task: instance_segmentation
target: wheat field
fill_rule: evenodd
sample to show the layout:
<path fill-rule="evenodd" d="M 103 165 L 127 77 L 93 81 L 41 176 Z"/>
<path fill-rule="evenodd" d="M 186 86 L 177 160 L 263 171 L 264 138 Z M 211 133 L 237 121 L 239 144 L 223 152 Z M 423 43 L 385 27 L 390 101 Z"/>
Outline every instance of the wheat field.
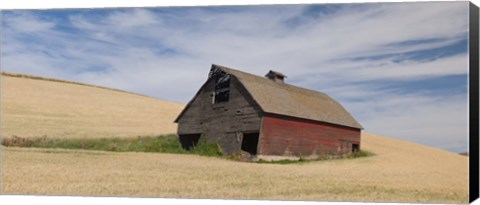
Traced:
<path fill-rule="evenodd" d="M 0 79 L 1 85 L 1 136 L 8 137 L 14 135 L 22 137 L 39 137 L 45 135 L 52 138 L 132 137 L 140 135 L 156 135 L 176 132 L 176 125 L 173 121 L 183 108 L 184 104 L 165 101 L 149 97 L 107 89 L 70 83 L 39 79 L 33 79 L 29 77 L 15 77 L 2 74 Z"/>
<path fill-rule="evenodd" d="M 12 194 L 118 196 L 185 198 L 261 199 L 290 200 L 347 201 L 468 203 L 468 157 L 429 147 L 363 132 L 362 137 L 363 148 L 377 155 L 363 158 L 317 161 L 299 164 L 263 164 L 240 162 L 217 158 L 186 155 L 147 153 L 119 153 L 95 151 L 23 148 L 2 148 L 2 193 Z"/>
<path fill-rule="evenodd" d="M 1 147 L 1 170 L 0 193 L 7 194 L 108 196 L 247 199 L 341 201 L 413 202 L 468 203 L 468 157 L 421 145 L 363 132 L 361 141 L 363 149 L 376 155 L 362 158 L 319 161 L 296 164 L 264 164 L 240 162 L 219 158 L 189 155 L 151 153 L 129 153 L 77 150 Z M 56 138 L 128 137 L 176 132 L 176 125 L 172 122 L 184 105 L 160 100 L 135 94 L 65 82 L 1 75 L 1 136 L 6 137 L 13 135 L 24 137 L 46 136 Z"/>

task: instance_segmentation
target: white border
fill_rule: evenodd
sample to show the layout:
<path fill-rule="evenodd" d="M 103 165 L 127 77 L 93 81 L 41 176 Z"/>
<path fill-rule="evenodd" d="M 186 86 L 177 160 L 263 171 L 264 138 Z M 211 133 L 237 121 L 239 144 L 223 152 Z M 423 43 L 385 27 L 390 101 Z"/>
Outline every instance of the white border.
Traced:
<path fill-rule="evenodd" d="M 290 0 L 245 0 L 241 1 L 235 0 L 224 1 L 206 0 L 197 1 L 193 0 L 165 0 L 161 1 L 151 0 L 137 0 L 133 1 L 129 0 L 104 0 L 100 1 L 88 0 L 79 1 L 63 0 L 58 0 L 52 1 L 46 0 L 40 1 L 42 0 L 33 1 L 35 0 L 6 0 L 4 1 L 0 1 L 0 9 L 51 9 L 74 8 L 103 8 L 126 7 L 147 7 L 170 6 L 197 6 L 220 5 L 249 5 L 272 4 L 298 4 L 331 3 L 370 3 L 393 2 L 428 2 L 451 1 L 453 0 L 436 0 L 432 1 L 420 0 L 392 0 L 388 1 L 374 0 L 338 0 L 334 1 L 330 0 L 300 0 L 296 1 Z M 480 0 L 471 0 L 478 6 L 480 6 Z"/>
<path fill-rule="evenodd" d="M 356 205 L 373 204 L 374 203 L 356 202 L 327 202 L 305 201 L 278 201 L 256 200 L 232 200 L 210 199 L 178 199 L 156 198 L 138 198 L 116 197 L 93 197 L 71 196 L 39 196 L 17 195 L 4 195 L 0 197 L 0 201 L 2 204 L 15 205 L 20 205 L 43 204 L 47 205 L 58 204 L 78 205 L 113 204 L 117 205 L 132 204 L 150 205 L 167 204 L 194 204 L 223 205 L 227 202 L 231 205 L 256 204 L 254 205 L 289 205 L 293 204 L 304 205 L 333 205 L 331 204 L 340 205 Z M 382 204 L 389 205 L 402 205 L 398 203 L 375 203 L 375 204 L 382 205 Z"/>
<path fill-rule="evenodd" d="M 11 1 L 8 0 L 4 1 L 0 1 L 0 10 L 13 9 L 51 9 L 74 8 L 103 8 L 136 7 L 182 6 L 196 6 L 219 5 L 249 5 L 272 4 L 301 4 L 324 3 L 378 3 L 386 1 L 372 0 L 339 0 L 335 1 L 329 0 L 324 1 L 314 0 L 300 0 L 296 1 L 290 0 L 262 0 L 224 1 L 204 0 L 200 1 L 190 0 L 179 0 L 175 1 L 171 0 L 166 1 L 144 0 L 104 0 L 100 1 L 96 0 L 70 1 L 72 0 L 54 0 L 56 1 L 46 0 L 42 1 L 38 0 L 17 0 Z M 12 205 L 41 204 L 51 205 L 60 204 L 70 204 L 74 205 L 79 204 L 114 204 L 118 205 L 129 204 L 150 204 L 169 203 L 182 204 L 206 204 L 210 205 L 225 204 L 226 201 L 229 204 L 267 204 L 271 205 L 282 204 L 325 204 L 332 205 L 375 204 L 382 205 L 380 204 L 394 205 L 398 203 L 387 203 L 333 202 L 292 201 L 273 201 L 251 200 L 229 200 L 207 199 L 177 199 L 155 198 L 138 198 L 116 197 L 85 197 L 63 196 L 40 196 L 18 195 L 0 195 L 0 203 Z M 431 2 L 448 1 L 444 0 L 427 1 L 421 0 L 404 0 L 402 1 L 397 0 L 388 2 Z M 473 0 L 471 2 L 480 7 L 480 0 Z M 480 200 L 477 200 L 471 204 L 480 205 Z"/>

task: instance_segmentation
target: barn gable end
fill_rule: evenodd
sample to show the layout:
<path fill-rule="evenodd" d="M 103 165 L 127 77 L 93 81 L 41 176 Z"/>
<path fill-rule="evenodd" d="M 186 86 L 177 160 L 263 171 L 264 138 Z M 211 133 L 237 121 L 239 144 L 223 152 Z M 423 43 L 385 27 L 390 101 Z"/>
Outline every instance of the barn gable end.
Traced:
<path fill-rule="evenodd" d="M 205 137 L 208 143 L 219 143 L 224 153 L 227 154 L 237 153 L 240 151 L 244 134 L 255 133 L 259 133 L 261 122 L 261 110 L 251 98 L 242 85 L 235 76 L 230 76 L 229 92 L 228 101 L 216 103 L 214 99 L 215 83 L 215 78 L 210 75 L 208 79 L 174 122 L 178 122 L 178 133 L 180 137 L 195 134 L 199 134 Z M 213 66 L 212 71 L 216 68 Z"/>

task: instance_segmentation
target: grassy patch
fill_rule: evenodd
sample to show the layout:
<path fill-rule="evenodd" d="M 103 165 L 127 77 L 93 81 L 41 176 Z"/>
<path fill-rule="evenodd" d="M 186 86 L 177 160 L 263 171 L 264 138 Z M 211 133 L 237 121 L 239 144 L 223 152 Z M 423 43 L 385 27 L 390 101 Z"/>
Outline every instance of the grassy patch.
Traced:
<path fill-rule="evenodd" d="M 375 154 L 371 152 L 364 150 L 360 150 L 362 151 L 356 152 L 348 156 L 348 158 L 359 158 L 363 157 L 374 156 Z"/>
<path fill-rule="evenodd" d="M 301 158 L 294 160 L 290 159 L 276 160 L 265 160 L 261 159 L 257 161 L 255 161 L 256 163 L 265 164 L 294 164 L 310 162 L 315 161 L 319 161 L 335 159 L 353 159 L 358 158 L 371 156 L 376 155 L 371 152 L 363 150 L 361 150 L 361 151 L 353 153 L 347 156 L 343 157 L 320 157 L 316 159 L 307 159 Z"/>
<path fill-rule="evenodd" d="M 197 144 L 194 148 L 188 151 L 188 152 L 192 152 L 192 153 L 204 156 L 223 156 L 223 152 L 219 144 L 218 143 L 212 144 L 207 143 L 206 141 L 201 138 Z M 178 143 L 178 138 L 177 141 Z"/>
<path fill-rule="evenodd" d="M 240 154 L 224 156 L 221 147 L 216 143 L 212 144 L 206 142 L 202 137 L 193 149 L 187 150 L 183 149 L 176 134 L 169 134 L 152 137 L 146 136 L 144 137 L 140 136 L 136 138 L 74 138 L 70 139 L 54 138 L 49 138 L 46 136 L 34 138 L 23 138 L 15 136 L 2 139 L 2 145 L 9 147 L 24 147 L 47 148 L 79 149 L 86 150 L 94 150 L 120 152 L 154 152 L 163 153 L 186 154 L 195 154 L 205 156 L 215 156 L 237 161 L 251 161 L 247 159 L 243 159 Z M 274 160 L 265 160 L 261 159 L 254 162 L 264 164 L 291 164 L 334 159 L 351 159 L 371 156 L 375 154 L 363 150 L 347 156 L 341 157 L 334 157 L 330 156 L 320 157 L 316 159 L 309 159 L 301 158 L 293 160 L 292 159 Z"/>
<path fill-rule="evenodd" d="M 179 143 L 178 136 L 174 134 L 162 135 L 154 137 L 121 138 L 96 138 L 74 139 L 50 139 L 45 136 L 36 138 L 23 138 L 15 136 L 8 138 L 2 139 L 2 145 L 7 146 L 25 147 L 48 148 L 78 149 L 89 150 L 95 150 L 121 152 L 157 152 L 164 153 L 187 154 L 196 154 L 204 156 L 222 156 L 223 152 L 218 144 L 210 144 L 203 140 L 200 140 L 196 147 L 190 150 L 184 150 Z"/>

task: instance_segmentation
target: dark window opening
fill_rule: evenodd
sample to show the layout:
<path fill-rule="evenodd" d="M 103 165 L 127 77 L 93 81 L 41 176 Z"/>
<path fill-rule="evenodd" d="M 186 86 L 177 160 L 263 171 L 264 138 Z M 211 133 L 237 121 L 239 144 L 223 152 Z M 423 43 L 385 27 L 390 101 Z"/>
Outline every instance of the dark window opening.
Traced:
<path fill-rule="evenodd" d="M 352 151 L 353 153 L 358 152 L 359 152 L 359 145 L 357 144 L 352 144 Z"/>
<path fill-rule="evenodd" d="M 183 149 L 190 150 L 197 145 L 200 138 L 201 134 L 187 134 L 183 135 L 179 135 L 179 140 Z"/>
<path fill-rule="evenodd" d="M 259 136 L 259 133 L 250 133 L 248 134 L 243 134 L 243 138 L 242 143 L 241 150 L 245 151 L 251 154 L 252 155 L 256 155 L 257 153 L 257 148 Z"/>
<path fill-rule="evenodd" d="M 229 101 L 230 81 L 230 75 L 226 73 L 222 73 L 215 76 L 214 98 L 214 103 L 227 102 Z"/>

